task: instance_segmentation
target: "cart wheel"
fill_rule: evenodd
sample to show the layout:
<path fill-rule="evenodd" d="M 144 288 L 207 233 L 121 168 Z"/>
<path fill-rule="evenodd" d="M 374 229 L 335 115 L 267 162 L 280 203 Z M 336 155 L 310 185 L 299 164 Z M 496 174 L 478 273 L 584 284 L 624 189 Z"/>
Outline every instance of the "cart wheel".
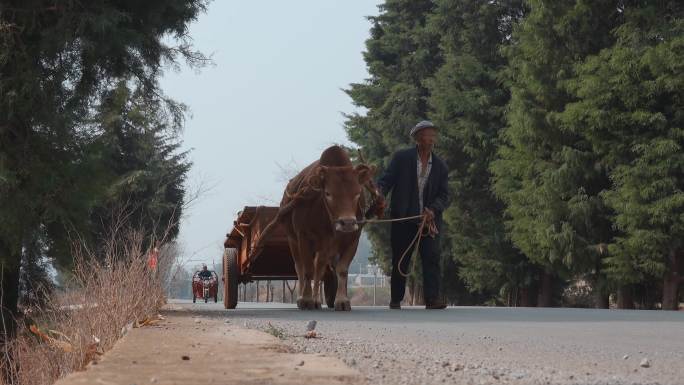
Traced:
<path fill-rule="evenodd" d="M 227 309 L 233 309 L 237 306 L 238 298 L 238 284 L 239 274 L 237 262 L 237 249 L 233 248 L 226 248 L 224 252 L 223 261 L 224 291 L 224 307 Z"/>
<path fill-rule="evenodd" d="M 336 274 L 332 270 L 328 270 L 325 275 L 323 281 L 325 298 L 328 308 L 334 308 L 334 304 L 336 296 L 337 286 L 337 278 Z"/>

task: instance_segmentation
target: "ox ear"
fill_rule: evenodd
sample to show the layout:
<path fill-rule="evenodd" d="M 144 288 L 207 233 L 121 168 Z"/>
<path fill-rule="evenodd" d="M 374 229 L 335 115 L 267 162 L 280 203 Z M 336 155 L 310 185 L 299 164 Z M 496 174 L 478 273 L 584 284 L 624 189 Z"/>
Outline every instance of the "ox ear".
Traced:
<path fill-rule="evenodd" d="M 324 184 L 325 176 L 327 169 L 327 167 L 323 166 L 317 166 L 314 170 L 309 179 L 309 184 L 313 189 L 319 190 L 323 188 Z"/>
<path fill-rule="evenodd" d="M 356 166 L 355 170 L 356 170 L 358 176 L 359 184 L 364 185 L 373 177 L 376 171 L 376 167 L 374 166 L 370 166 L 364 164 Z"/>

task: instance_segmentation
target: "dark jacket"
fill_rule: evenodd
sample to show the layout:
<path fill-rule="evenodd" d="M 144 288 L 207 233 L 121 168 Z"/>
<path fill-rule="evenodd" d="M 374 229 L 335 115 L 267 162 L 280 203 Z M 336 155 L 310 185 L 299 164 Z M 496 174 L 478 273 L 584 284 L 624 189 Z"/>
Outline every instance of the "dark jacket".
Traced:
<path fill-rule="evenodd" d="M 384 196 L 391 192 L 390 214 L 392 218 L 398 218 L 419 215 L 417 165 L 418 154 L 417 147 L 413 147 L 397 151 L 394 155 L 384 173 L 376 183 Z M 448 174 L 446 163 L 433 152 L 431 170 L 423 194 L 424 201 L 423 207 L 429 208 L 434 211 L 437 223 L 441 223 L 442 213 L 449 205 Z"/>

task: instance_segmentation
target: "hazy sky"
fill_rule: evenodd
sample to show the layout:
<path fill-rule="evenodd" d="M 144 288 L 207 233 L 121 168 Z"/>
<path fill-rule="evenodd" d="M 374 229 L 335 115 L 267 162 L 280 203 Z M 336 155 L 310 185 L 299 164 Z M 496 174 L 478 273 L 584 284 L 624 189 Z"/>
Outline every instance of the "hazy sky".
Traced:
<path fill-rule="evenodd" d="M 344 130 L 342 113 L 356 111 L 350 99 L 341 89 L 368 77 L 362 55 L 370 26 L 366 16 L 377 15 L 379 0 L 236 1 L 214 0 L 208 9 L 190 29 L 195 47 L 213 58 L 214 65 L 197 72 L 186 68 L 177 73 L 169 70 L 162 81 L 162 87 L 169 96 L 188 105 L 191 111 L 183 134 L 184 148 L 191 149 L 190 158 L 194 164 L 188 182 L 189 190 L 196 190 L 200 184 L 212 189 L 200 197 L 185 214 L 181 222 L 180 240 L 187 257 L 215 264 L 220 269 L 223 240 L 238 211 L 246 205 L 278 205 L 288 175 L 318 158 L 322 150 L 334 143 L 349 144 Z"/>

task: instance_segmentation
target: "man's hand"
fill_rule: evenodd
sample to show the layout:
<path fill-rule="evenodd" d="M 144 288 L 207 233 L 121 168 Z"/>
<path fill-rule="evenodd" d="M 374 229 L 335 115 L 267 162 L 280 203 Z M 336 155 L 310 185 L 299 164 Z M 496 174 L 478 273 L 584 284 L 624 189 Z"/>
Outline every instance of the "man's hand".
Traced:
<path fill-rule="evenodd" d="M 427 229 L 428 233 L 430 237 L 434 238 L 439 232 L 436 225 L 434 221 L 435 219 L 435 215 L 433 210 L 428 208 L 424 208 L 423 214 L 425 221 L 425 225 Z"/>
<path fill-rule="evenodd" d="M 426 220 L 429 224 L 431 222 L 435 219 L 435 215 L 433 211 L 432 210 L 428 208 L 424 208 L 423 214 L 426 218 Z"/>

